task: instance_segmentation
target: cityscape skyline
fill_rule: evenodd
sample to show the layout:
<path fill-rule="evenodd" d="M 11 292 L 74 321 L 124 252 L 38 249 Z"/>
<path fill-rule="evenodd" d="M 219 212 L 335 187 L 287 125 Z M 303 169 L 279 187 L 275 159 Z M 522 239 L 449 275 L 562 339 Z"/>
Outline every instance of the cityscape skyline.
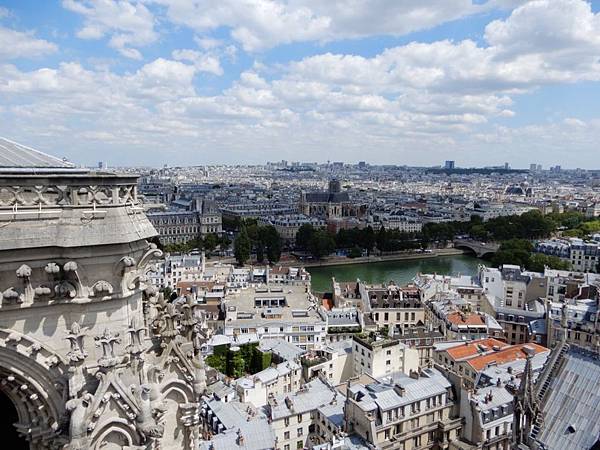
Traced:
<path fill-rule="evenodd" d="M 599 2 L 582 0 L 401 2 L 335 2 L 254 0 L 245 3 L 196 1 L 102 2 L 67 0 L 60 2 L 0 1 L 0 135 L 87 166 L 105 158 L 113 166 L 259 163 L 284 159 L 322 162 L 367 160 L 372 164 L 438 165 L 450 157 L 465 167 L 509 164 L 526 169 L 533 161 L 546 167 L 559 164 L 566 168 L 597 167 L 600 109 L 596 101 L 600 76 Z"/>

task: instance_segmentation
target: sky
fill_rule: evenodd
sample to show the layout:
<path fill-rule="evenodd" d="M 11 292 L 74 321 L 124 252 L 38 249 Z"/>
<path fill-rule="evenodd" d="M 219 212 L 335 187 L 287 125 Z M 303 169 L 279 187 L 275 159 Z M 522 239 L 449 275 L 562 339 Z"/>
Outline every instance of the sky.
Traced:
<path fill-rule="evenodd" d="M 315 162 L 338 161 L 407 165 L 439 165 L 449 158 L 461 167 L 504 164 L 522 168 L 534 163 L 572 168 L 600 168 L 600 0 L 43 0 L 0 0 L 0 136 L 88 166 L 103 161 L 110 166 L 145 166 L 217 164 L 257 164 L 279 160 Z"/>

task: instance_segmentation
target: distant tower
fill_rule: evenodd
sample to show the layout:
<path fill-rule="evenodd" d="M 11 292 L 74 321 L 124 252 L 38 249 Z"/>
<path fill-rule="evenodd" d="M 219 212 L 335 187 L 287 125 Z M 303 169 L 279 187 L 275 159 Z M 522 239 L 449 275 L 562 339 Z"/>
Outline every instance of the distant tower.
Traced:
<path fill-rule="evenodd" d="M 445 163 L 444 168 L 447 170 L 453 170 L 455 167 L 455 161 L 453 160 L 446 160 Z"/>
<path fill-rule="evenodd" d="M 341 182 L 338 180 L 334 179 L 329 181 L 329 193 L 337 193 L 341 192 Z"/>

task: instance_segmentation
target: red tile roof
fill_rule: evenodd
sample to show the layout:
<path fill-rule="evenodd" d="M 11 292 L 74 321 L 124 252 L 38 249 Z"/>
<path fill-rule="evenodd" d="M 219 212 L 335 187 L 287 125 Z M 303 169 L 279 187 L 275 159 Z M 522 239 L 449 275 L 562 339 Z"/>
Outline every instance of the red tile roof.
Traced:
<path fill-rule="evenodd" d="M 457 311 L 452 313 L 448 314 L 447 318 L 449 322 L 458 325 L 475 325 L 479 326 L 481 325 L 485 325 L 485 317 L 482 315 L 473 312 L 469 313 L 462 313 Z"/>
<path fill-rule="evenodd" d="M 492 338 L 487 338 L 485 339 L 476 340 L 458 344 L 454 347 L 450 348 L 446 350 L 450 357 L 455 360 L 459 360 L 480 355 L 482 352 L 482 346 L 488 347 L 488 351 L 492 351 L 493 347 L 495 346 L 502 348 L 509 346 L 505 342 Z"/>
<path fill-rule="evenodd" d="M 490 363 L 503 364 L 526 358 L 527 355 L 525 347 L 533 350 L 535 354 L 550 350 L 545 347 L 534 343 L 527 343 L 525 344 L 519 344 L 510 346 L 507 348 L 484 355 L 470 359 L 466 362 L 476 371 L 480 371 L 486 368 Z"/>

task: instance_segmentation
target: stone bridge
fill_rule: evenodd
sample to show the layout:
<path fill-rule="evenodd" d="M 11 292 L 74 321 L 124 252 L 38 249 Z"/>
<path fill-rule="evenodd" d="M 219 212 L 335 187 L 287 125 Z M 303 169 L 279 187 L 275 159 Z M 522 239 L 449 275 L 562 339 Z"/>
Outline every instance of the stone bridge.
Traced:
<path fill-rule="evenodd" d="M 477 257 L 481 258 L 485 256 L 488 256 L 497 252 L 500 246 L 494 242 L 484 242 L 475 240 L 467 239 L 454 239 L 454 247 L 458 249 L 465 249 L 470 251 L 474 253 Z"/>

